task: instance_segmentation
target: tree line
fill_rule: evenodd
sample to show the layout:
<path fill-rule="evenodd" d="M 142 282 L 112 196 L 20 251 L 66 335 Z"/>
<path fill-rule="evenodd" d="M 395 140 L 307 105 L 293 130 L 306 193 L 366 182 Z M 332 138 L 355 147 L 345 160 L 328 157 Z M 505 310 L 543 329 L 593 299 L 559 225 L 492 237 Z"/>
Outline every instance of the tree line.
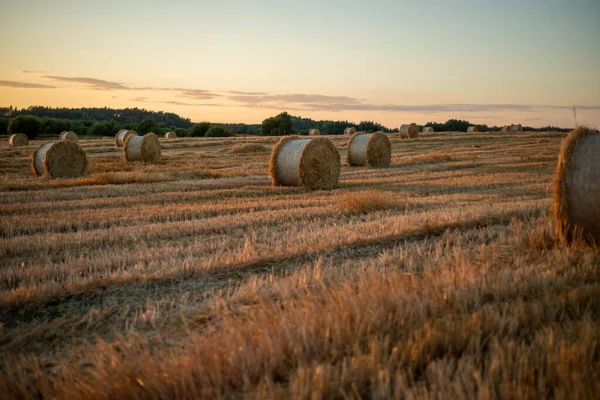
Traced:
<path fill-rule="evenodd" d="M 359 131 L 369 132 L 382 131 L 388 133 L 398 132 L 398 128 L 392 129 L 373 121 L 362 121 L 357 124 L 347 121 L 319 120 L 293 116 L 286 112 L 265 119 L 261 124 L 193 122 L 174 113 L 158 112 L 135 108 L 118 109 L 106 108 L 55 108 L 36 106 L 20 109 L 9 107 L 0 107 L 0 134 L 25 133 L 31 140 L 41 135 L 55 136 L 64 131 L 73 131 L 80 135 L 105 136 L 114 136 L 120 129 L 134 129 L 140 134 L 151 132 L 161 135 L 173 130 L 179 137 L 230 136 L 235 134 L 271 136 L 297 134 L 307 136 L 309 129 L 318 129 L 324 135 L 342 135 L 345 128 L 353 126 Z M 435 131 L 466 131 L 469 126 L 476 126 L 480 132 L 500 131 L 502 127 L 476 124 L 464 120 L 450 119 L 444 123 L 430 122 L 418 128 L 433 127 Z M 568 131 L 569 129 L 552 126 L 537 128 L 525 126 L 522 128 L 527 131 Z"/>

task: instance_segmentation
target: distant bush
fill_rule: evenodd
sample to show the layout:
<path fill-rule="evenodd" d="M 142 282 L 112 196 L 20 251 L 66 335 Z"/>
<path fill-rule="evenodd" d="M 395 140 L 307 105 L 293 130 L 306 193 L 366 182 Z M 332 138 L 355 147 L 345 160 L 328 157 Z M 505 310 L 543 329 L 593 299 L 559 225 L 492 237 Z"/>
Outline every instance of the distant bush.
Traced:
<path fill-rule="evenodd" d="M 78 135 L 81 132 L 73 130 L 71 121 L 64 119 L 51 118 L 47 118 L 43 120 L 42 127 L 42 133 L 46 135 L 58 135 L 64 131 L 75 131 Z"/>
<path fill-rule="evenodd" d="M 195 137 L 204 137 L 212 125 L 208 122 L 200 122 L 192 127 L 190 134 L 190 136 Z"/>
<path fill-rule="evenodd" d="M 205 137 L 226 137 L 235 136 L 233 132 L 224 126 L 216 125 L 210 127 L 206 133 Z"/>
<path fill-rule="evenodd" d="M 151 132 L 157 133 L 161 132 L 157 132 L 159 127 L 157 123 L 154 119 L 150 118 L 147 118 L 137 124 L 136 130 L 139 135 L 144 135 Z"/>
<path fill-rule="evenodd" d="M 179 138 L 180 137 L 186 137 L 190 136 L 191 133 L 189 129 L 181 128 L 177 128 L 173 130 Z"/>
<path fill-rule="evenodd" d="M 38 135 L 42 133 L 43 124 L 41 119 L 37 117 L 28 115 L 20 115 L 10 120 L 8 128 L 8 133 L 22 133 L 26 135 L 29 139 L 35 139 Z"/>
<path fill-rule="evenodd" d="M 105 122 L 97 122 L 92 125 L 92 126 L 89 131 L 90 136 L 91 135 L 98 136 L 112 136 L 116 135 L 116 133 L 115 129 L 111 123 Z"/>
<path fill-rule="evenodd" d="M 8 130 L 9 120 L 4 118 L 0 118 L 0 134 L 4 134 L 8 133 Z"/>

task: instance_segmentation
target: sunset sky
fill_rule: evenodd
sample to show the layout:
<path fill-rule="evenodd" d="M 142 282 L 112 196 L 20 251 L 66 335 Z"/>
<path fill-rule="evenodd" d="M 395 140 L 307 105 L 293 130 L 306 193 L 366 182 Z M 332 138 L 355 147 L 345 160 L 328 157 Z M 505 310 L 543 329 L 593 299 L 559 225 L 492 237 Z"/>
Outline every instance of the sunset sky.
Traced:
<path fill-rule="evenodd" d="M 173 112 L 196 121 L 257 123 L 282 111 L 315 119 L 373 120 L 393 128 L 407 122 L 423 123 L 457 118 L 490 125 L 516 123 L 533 126 L 557 125 L 566 127 L 573 126 L 573 103 L 577 106 L 578 122 L 600 128 L 600 0 L 377 0 L 369 1 L 347 0 L 200 0 L 196 1 L 112 0 L 99 1 L 59 0 L 0 0 L 0 33 L 2 38 L 0 64 L 0 106 L 135 107 Z"/>

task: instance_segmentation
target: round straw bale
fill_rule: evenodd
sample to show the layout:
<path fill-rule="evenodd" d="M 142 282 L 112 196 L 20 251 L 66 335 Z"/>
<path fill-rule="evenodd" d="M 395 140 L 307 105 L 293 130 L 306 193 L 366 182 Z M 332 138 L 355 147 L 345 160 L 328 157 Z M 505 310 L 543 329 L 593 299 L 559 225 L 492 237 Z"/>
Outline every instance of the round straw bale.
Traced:
<path fill-rule="evenodd" d="M 412 124 L 403 124 L 400 128 L 400 137 L 403 138 L 417 138 L 419 133 L 419 129 L 417 125 L 414 123 L 410 123 Z"/>
<path fill-rule="evenodd" d="M 385 133 L 379 131 L 371 134 L 363 133 L 356 133 L 349 139 L 348 144 L 347 161 L 350 166 L 362 166 L 367 165 L 374 167 L 382 167 L 389 166 L 391 159 L 391 142 Z"/>
<path fill-rule="evenodd" d="M 469 128 L 468 126 L 467 132 L 479 132 L 478 127 L 474 126 L 470 126 Z"/>
<path fill-rule="evenodd" d="M 60 141 L 43 144 L 33 153 L 32 160 L 32 166 L 34 173 L 38 176 L 46 176 L 62 178 L 83 176 L 86 172 L 88 163 L 86 152 L 76 142 L 67 140 L 60 140 Z"/>
<path fill-rule="evenodd" d="M 137 132 L 133 130 L 131 130 L 123 129 L 119 131 L 115 137 L 115 143 L 117 147 L 124 147 L 124 144 L 126 140 L 129 136 L 137 136 Z"/>
<path fill-rule="evenodd" d="M 124 144 L 124 153 L 126 161 L 141 161 L 150 162 L 150 163 L 159 161 L 161 156 L 161 146 L 158 137 L 153 133 L 149 133 L 143 136 L 133 135 L 127 137 Z"/>
<path fill-rule="evenodd" d="M 430 133 L 435 132 L 434 128 L 432 127 L 424 127 L 422 131 L 424 133 Z"/>
<path fill-rule="evenodd" d="M 177 138 L 177 134 L 175 132 L 171 131 L 172 132 L 168 132 L 165 134 L 165 138 L 168 139 L 172 139 Z"/>
<path fill-rule="evenodd" d="M 585 127 L 578 127 L 570 133 L 562 143 L 554 182 L 553 209 L 556 220 L 556 226 L 557 232 L 563 243 L 568 243 L 579 237 L 590 243 L 600 244 L 600 163 L 597 162 L 597 158 L 600 153 L 600 133 Z"/>
<path fill-rule="evenodd" d="M 348 127 L 344 129 L 344 134 L 347 135 L 352 135 L 356 133 L 357 132 L 356 128 L 352 127 Z"/>
<path fill-rule="evenodd" d="M 29 141 L 28 137 L 25 134 L 21 133 L 17 133 L 9 136 L 9 146 L 12 147 L 20 147 L 27 146 Z"/>
<path fill-rule="evenodd" d="M 77 135 L 75 132 L 69 131 L 64 131 L 59 135 L 59 139 L 62 140 L 77 141 L 78 139 Z"/>
<path fill-rule="evenodd" d="M 523 130 L 522 125 L 520 124 L 514 124 L 510 126 L 510 131 L 513 132 L 522 132 Z"/>
<path fill-rule="evenodd" d="M 510 132 L 511 128 L 510 126 L 505 126 L 501 128 L 501 132 L 504 133 Z"/>
<path fill-rule="evenodd" d="M 320 133 L 319 129 L 309 129 L 308 134 L 310 136 L 319 136 L 320 134 Z"/>
<path fill-rule="evenodd" d="M 273 149 L 271 153 L 269 169 L 269 174 L 274 185 L 303 186 L 312 189 L 330 189 L 338 184 L 341 165 L 339 152 L 329 139 L 323 138 L 302 139 L 297 136 L 289 136 L 281 139 Z"/>

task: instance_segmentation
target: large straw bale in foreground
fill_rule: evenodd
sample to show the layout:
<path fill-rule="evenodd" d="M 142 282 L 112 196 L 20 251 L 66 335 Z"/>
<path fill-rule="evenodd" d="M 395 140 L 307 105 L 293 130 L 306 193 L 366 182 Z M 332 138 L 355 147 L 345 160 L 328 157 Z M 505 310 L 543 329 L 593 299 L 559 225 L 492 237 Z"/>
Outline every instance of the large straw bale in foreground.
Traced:
<path fill-rule="evenodd" d="M 374 167 L 382 167 L 389 166 L 391 159 L 391 144 L 389 139 L 385 133 L 379 131 L 371 134 L 365 133 L 357 133 L 352 136 L 348 142 L 347 162 L 351 166 L 363 166 L 367 165 Z"/>
<path fill-rule="evenodd" d="M 325 138 L 303 139 L 297 136 L 289 136 L 281 139 L 271 152 L 269 174 L 274 185 L 301 186 L 313 189 L 329 189 L 335 187 L 339 180 L 341 164 L 339 152 L 331 141 Z"/>
<path fill-rule="evenodd" d="M 177 138 L 177 134 L 175 132 L 171 131 L 172 132 L 168 132 L 165 134 L 165 138 L 168 139 L 173 139 Z"/>
<path fill-rule="evenodd" d="M 352 127 L 348 127 L 344 129 L 344 134 L 347 135 L 352 135 L 356 133 L 357 132 L 356 128 Z"/>
<path fill-rule="evenodd" d="M 579 236 L 590 243 L 594 242 L 600 245 L 600 164 L 597 159 L 600 152 L 600 133 L 589 128 L 579 127 L 571 132 L 562 144 L 554 183 L 554 211 L 557 231 L 563 242 L 568 243 Z"/>
<path fill-rule="evenodd" d="M 308 134 L 308 136 L 320 136 L 320 130 L 318 129 L 309 129 Z"/>
<path fill-rule="evenodd" d="M 150 163 L 159 161 L 161 157 L 161 146 L 158 137 L 153 133 L 149 133 L 143 136 L 132 135 L 127 138 L 124 144 L 124 153 L 126 161 L 141 161 L 150 162 Z"/>
<path fill-rule="evenodd" d="M 136 136 L 138 135 L 136 131 L 132 130 L 122 129 L 116 134 L 115 139 L 115 143 L 117 147 L 124 147 L 124 144 L 126 140 L 129 136 Z"/>
<path fill-rule="evenodd" d="M 400 128 L 400 132 L 399 130 L 400 137 L 404 139 L 407 138 L 417 138 L 419 133 L 419 129 L 417 125 L 414 123 L 410 123 L 412 124 L 403 124 Z"/>
<path fill-rule="evenodd" d="M 479 132 L 478 128 L 475 126 L 470 126 L 469 128 L 468 126 L 467 132 Z"/>
<path fill-rule="evenodd" d="M 28 146 L 29 140 L 27 136 L 25 134 L 21 133 L 17 133 L 9 136 L 8 142 L 10 147 L 19 147 Z"/>
<path fill-rule="evenodd" d="M 62 131 L 59 136 L 59 140 L 64 140 L 75 141 L 75 143 L 78 139 L 78 137 L 76 133 L 72 131 Z"/>
<path fill-rule="evenodd" d="M 56 142 L 43 144 L 33 153 L 32 160 L 32 166 L 34 173 L 38 176 L 48 176 L 56 178 L 66 178 L 83 176 L 86 172 L 88 163 L 86 152 L 76 142 L 67 140 L 61 140 Z"/>

